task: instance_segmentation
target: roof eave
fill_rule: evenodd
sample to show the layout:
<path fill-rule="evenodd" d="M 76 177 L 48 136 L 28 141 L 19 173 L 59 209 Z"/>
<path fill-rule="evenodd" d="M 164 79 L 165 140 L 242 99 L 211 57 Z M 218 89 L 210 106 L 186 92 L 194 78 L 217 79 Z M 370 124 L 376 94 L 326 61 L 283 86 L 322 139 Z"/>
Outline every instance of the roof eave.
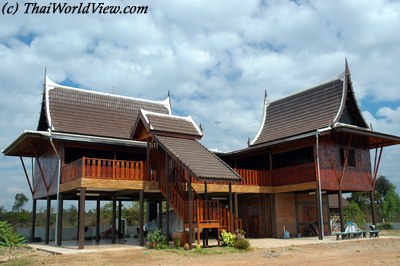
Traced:
<path fill-rule="evenodd" d="M 364 136 L 370 138 L 380 139 L 381 141 L 376 143 L 370 144 L 370 149 L 381 147 L 385 147 L 389 146 L 398 145 L 400 144 L 400 137 L 398 136 L 388 134 L 375 131 L 374 131 L 370 129 L 362 128 L 345 124 L 337 123 L 333 129 L 332 130 L 332 131 L 359 135 Z"/>
<path fill-rule="evenodd" d="M 47 139 L 51 138 L 55 140 L 64 141 L 80 142 L 89 143 L 101 144 L 134 147 L 146 147 L 146 143 L 141 141 L 128 140 L 124 139 L 119 139 L 103 137 L 82 135 L 73 134 L 56 132 L 40 131 L 30 131 L 26 130 L 15 140 L 6 148 L 1 152 L 7 156 L 21 156 L 17 154 L 15 150 L 13 155 L 12 153 L 16 146 L 22 143 L 28 138 L 43 138 Z"/>

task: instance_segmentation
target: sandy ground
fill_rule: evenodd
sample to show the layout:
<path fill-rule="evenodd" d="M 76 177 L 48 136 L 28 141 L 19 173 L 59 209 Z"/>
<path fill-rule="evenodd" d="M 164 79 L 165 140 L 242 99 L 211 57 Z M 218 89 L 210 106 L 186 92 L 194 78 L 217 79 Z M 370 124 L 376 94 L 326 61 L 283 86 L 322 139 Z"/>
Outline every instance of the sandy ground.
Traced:
<path fill-rule="evenodd" d="M 321 241 L 306 239 L 281 240 L 263 239 L 251 240 L 254 248 L 250 251 L 235 253 L 206 255 L 193 252 L 182 252 L 178 254 L 173 250 L 152 250 L 140 248 L 126 249 L 106 249 L 89 252 L 76 252 L 71 254 L 57 255 L 35 249 L 24 249 L 17 251 L 17 257 L 26 259 L 33 265 L 190 265 L 268 265 L 272 264 L 287 265 L 379 265 L 400 265 L 400 237 L 383 237 L 379 238 L 347 240 L 337 241 L 333 238 Z"/>

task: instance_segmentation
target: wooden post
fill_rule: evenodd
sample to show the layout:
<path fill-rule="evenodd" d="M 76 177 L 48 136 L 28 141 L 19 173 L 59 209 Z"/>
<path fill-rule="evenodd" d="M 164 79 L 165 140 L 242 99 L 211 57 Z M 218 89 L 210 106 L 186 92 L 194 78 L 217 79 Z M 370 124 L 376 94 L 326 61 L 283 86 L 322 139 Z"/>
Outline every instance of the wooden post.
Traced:
<path fill-rule="evenodd" d="M 79 207 L 80 205 L 79 212 L 79 249 L 83 249 L 84 248 L 85 224 L 85 202 L 86 192 L 86 188 L 81 188 L 80 191 L 80 196 Z"/>
<path fill-rule="evenodd" d="M 34 192 L 29 178 L 24 162 L 22 156 L 20 156 L 20 160 L 22 164 L 26 178 L 27 181 L 32 195 L 33 197 Z M 33 160 L 33 157 L 32 158 Z"/>
<path fill-rule="evenodd" d="M 77 219 L 77 223 L 76 234 L 78 240 L 79 238 L 79 225 L 81 209 L 80 198 L 78 198 L 78 208 Z"/>
<path fill-rule="evenodd" d="M 339 208 L 340 224 L 340 228 L 341 232 L 344 232 L 345 231 L 344 216 L 343 211 L 342 196 L 342 192 L 340 189 L 338 192 L 338 200 Z"/>
<path fill-rule="evenodd" d="M 118 205 L 118 238 L 122 237 L 123 236 L 122 227 L 122 202 L 123 201 L 119 200 Z"/>
<path fill-rule="evenodd" d="M 160 195 L 158 203 L 158 224 L 160 229 L 162 229 L 162 198 Z"/>
<path fill-rule="evenodd" d="M 191 180 L 192 178 L 190 174 L 188 176 L 188 197 L 189 203 L 188 201 L 189 206 L 188 210 L 189 234 L 189 248 L 192 249 L 193 237 L 193 223 L 192 225 L 193 219 L 193 200 L 192 191 Z"/>
<path fill-rule="evenodd" d="M 317 197 L 317 210 L 319 229 L 319 240 L 323 240 L 324 238 L 324 222 L 323 217 L 322 196 L 322 189 L 320 172 L 319 151 L 319 131 L 317 130 L 316 134 L 315 155 L 316 170 L 317 188 L 316 193 Z"/>
<path fill-rule="evenodd" d="M 370 191 L 370 195 L 371 207 L 371 211 L 372 221 L 373 225 L 376 225 L 376 216 L 375 205 L 374 200 L 375 202 L 374 195 L 374 191 Z"/>
<path fill-rule="evenodd" d="M 269 175 L 268 181 L 266 185 L 268 186 L 272 186 L 272 181 L 273 167 L 272 154 L 272 150 L 270 150 L 269 153 L 269 168 L 268 177 Z"/>
<path fill-rule="evenodd" d="M 321 213 L 322 211 L 320 203 L 321 201 L 322 200 L 318 191 L 318 188 L 315 192 L 316 197 L 317 213 L 318 230 L 318 234 L 319 240 L 323 240 L 323 238 L 321 236 L 321 231 L 322 233 L 324 228 L 323 221 L 322 219 L 321 221 Z"/>
<path fill-rule="evenodd" d="M 204 219 L 209 220 L 210 220 L 208 215 L 209 211 L 208 212 L 209 205 L 208 207 L 208 202 L 207 197 L 208 199 L 207 190 L 207 183 L 205 180 L 204 185 L 204 189 L 205 197 L 203 209 L 203 215 Z M 203 228 L 202 234 L 203 236 L 203 247 L 207 246 L 206 237 L 206 228 Z"/>
<path fill-rule="evenodd" d="M 61 246 L 62 244 L 62 233 L 63 215 L 63 194 L 61 193 L 59 193 L 58 206 L 58 210 L 57 217 L 58 215 L 57 222 L 57 237 L 56 244 L 57 246 Z"/>
<path fill-rule="evenodd" d="M 207 210 L 207 216 L 211 215 L 210 214 L 209 206 L 210 208 L 210 206 L 208 202 L 208 189 L 207 182 L 205 182 L 205 199 L 207 203 L 207 207 L 206 212 Z M 207 245 L 208 247 L 208 237 L 209 229 L 207 228 L 203 230 L 205 230 L 206 247 Z"/>
<path fill-rule="evenodd" d="M 116 242 L 116 200 L 114 195 L 112 198 L 112 244 L 115 244 Z"/>
<path fill-rule="evenodd" d="M 31 229 L 30 242 L 33 243 L 35 238 L 35 234 L 36 218 L 36 214 L 37 200 L 35 199 L 33 199 L 32 208 L 31 225 Z"/>
<path fill-rule="evenodd" d="M 166 181 L 165 179 L 166 185 L 166 224 L 166 234 L 169 238 L 169 229 L 170 223 L 169 216 L 169 212 L 170 204 L 169 206 L 170 195 L 169 176 L 169 162 L 168 155 L 166 152 L 165 159 L 165 175 Z"/>
<path fill-rule="evenodd" d="M 140 190 L 139 195 L 139 244 L 140 246 L 144 246 L 144 232 L 143 228 L 144 224 L 144 191 L 142 190 Z"/>
<path fill-rule="evenodd" d="M 99 197 L 96 201 L 96 242 L 99 242 L 100 240 L 100 210 L 101 212 L 100 206 L 100 202 L 101 204 Z"/>
<path fill-rule="evenodd" d="M 45 244 L 49 244 L 50 223 L 51 205 L 51 200 L 49 196 L 47 196 L 46 201 L 47 199 L 46 212 L 46 217 L 45 234 Z"/>
<path fill-rule="evenodd" d="M 229 229 L 231 233 L 234 233 L 233 217 L 232 213 L 233 215 L 233 208 L 232 191 L 232 184 L 233 183 L 229 182 L 229 207 L 230 227 Z"/>
<path fill-rule="evenodd" d="M 234 192 L 236 193 L 233 193 L 234 207 L 234 213 L 237 217 L 239 216 L 238 209 L 238 193 Z"/>
<path fill-rule="evenodd" d="M 296 232 L 298 236 L 300 234 L 299 219 L 298 203 L 298 194 L 299 193 L 295 192 L 295 207 L 296 223 L 296 230 L 298 232 Z"/>

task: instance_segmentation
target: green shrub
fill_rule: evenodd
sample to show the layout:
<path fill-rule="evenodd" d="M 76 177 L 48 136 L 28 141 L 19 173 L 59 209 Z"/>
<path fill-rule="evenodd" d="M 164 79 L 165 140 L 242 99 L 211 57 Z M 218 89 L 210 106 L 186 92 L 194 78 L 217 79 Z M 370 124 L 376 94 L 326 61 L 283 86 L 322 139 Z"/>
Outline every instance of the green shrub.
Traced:
<path fill-rule="evenodd" d="M 232 233 L 228 232 L 227 233 L 224 229 L 221 233 L 221 245 L 224 246 L 228 246 L 233 247 L 235 245 L 236 235 Z"/>
<path fill-rule="evenodd" d="M 17 248 L 23 245 L 25 245 L 26 241 L 26 239 L 22 236 L 13 231 L 11 225 L 8 223 L 4 221 L 0 221 L 0 246 L 9 248 L 8 249 L 8 259 L 10 259 L 11 258 L 12 250 Z"/>
<path fill-rule="evenodd" d="M 168 247 L 167 241 L 166 240 L 166 236 L 163 234 L 161 229 L 160 229 L 153 232 L 149 232 L 147 235 L 147 240 L 148 244 L 150 243 L 154 243 L 154 247 L 158 249 L 160 249 Z M 151 246 L 150 244 L 149 246 Z"/>
<path fill-rule="evenodd" d="M 250 246 L 250 242 L 246 239 L 237 239 L 234 245 L 235 248 L 245 250 L 249 248 Z"/>
<path fill-rule="evenodd" d="M 383 230 L 391 230 L 392 228 L 392 223 L 379 223 L 378 225 L 377 223 L 376 229 Z"/>

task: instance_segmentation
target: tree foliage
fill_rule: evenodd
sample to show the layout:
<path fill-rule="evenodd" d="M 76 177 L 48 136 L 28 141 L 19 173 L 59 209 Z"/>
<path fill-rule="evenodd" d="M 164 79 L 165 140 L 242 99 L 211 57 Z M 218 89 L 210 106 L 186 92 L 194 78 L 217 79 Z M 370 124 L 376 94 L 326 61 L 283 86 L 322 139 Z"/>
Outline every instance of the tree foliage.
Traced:
<path fill-rule="evenodd" d="M 395 185 L 390 182 L 385 176 L 379 176 L 377 179 L 375 189 L 376 190 L 380 193 L 383 198 L 384 198 L 389 191 L 395 189 Z"/>
<path fill-rule="evenodd" d="M 19 213 L 28 201 L 28 198 L 22 193 L 17 193 L 15 196 L 15 200 L 14 204 L 12 208 L 13 211 Z"/>
<path fill-rule="evenodd" d="M 384 176 L 379 176 L 377 179 L 375 188 L 374 193 L 374 199 L 375 207 L 377 211 L 378 219 L 380 221 L 384 220 L 388 222 L 395 222 L 400 221 L 400 208 L 399 195 L 397 194 L 395 185 L 391 183 L 389 179 Z M 363 213 L 366 219 L 370 219 L 371 215 L 371 209 L 370 192 L 353 192 L 349 198 L 346 198 L 351 202 L 355 202 Z"/>
<path fill-rule="evenodd" d="M 363 228 L 365 225 L 365 220 L 364 213 L 360 208 L 356 201 L 350 201 L 350 203 L 344 210 L 344 215 L 346 223 L 348 222 L 352 222 L 356 223 L 359 228 Z"/>
<path fill-rule="evenodd" d="M 386 194 L 380 208 L 380 213 L 381 215 L 386 221 L 391 223 L 396 222 L 400 220 L 400 198 L 398 194 L 396 193 L 394 189 L 390 189 Z"/>

